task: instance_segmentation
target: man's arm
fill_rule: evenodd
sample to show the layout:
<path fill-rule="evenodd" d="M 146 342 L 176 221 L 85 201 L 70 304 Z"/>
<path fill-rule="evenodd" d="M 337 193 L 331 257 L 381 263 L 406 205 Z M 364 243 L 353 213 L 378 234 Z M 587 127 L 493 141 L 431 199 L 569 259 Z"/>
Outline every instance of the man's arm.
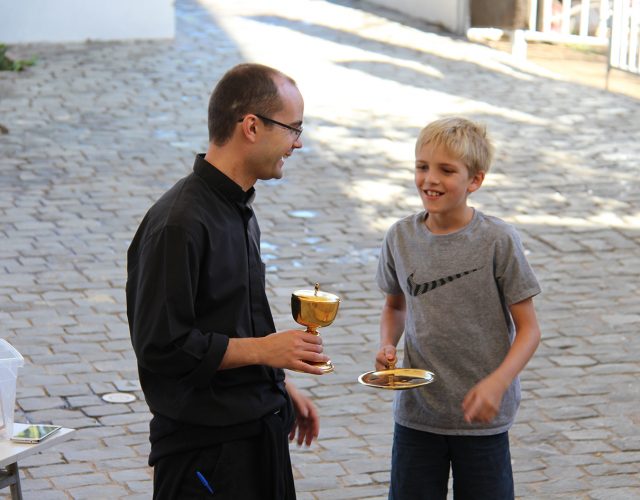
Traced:
<path fill-rule="evenodd" d="M 328 356 L 322 355 L 321 337 L 295 330 L 289 330 L 272 334 L 261 338 L 230 338 L 226 335 L 214 332 L 203 332 L 194 327 L 196 323 L 194 308 L 201 257 L 198 252 L 202 245 L 194 241 L 189 233 L 181 227 L 167 226 L 146 243 L 143 248 L 129 254 L 130 263 L 127 287 L 127 304 L 133 344 L 139 363 L 147 370 L 172 376 L 184 376 L 189 373 L 194 373 L 194 384 L 207 384 L 216 370 L 258 364 L 268 365 L 277 368 L 289 368 L 313 374 L 323 374 L 320 369 L 307 363 L 328 361 Z"/>
<path fill-rule="evenodd" d="M 406 314 L 406 301 L 403 294 L 395 295 L 387 294 L 382 310 L 380 321 L 380 348 L 377 354 L 375 365 L 377 370 L 383 370 L 389 368 L 389 364 L 395 364 L 397 360 L 396 355 L 396 347 L 404 331 L 404 327 Z"/>
<path fill-rule="evenodd" d="M 323 354 L 322 341 L 320 336 L 298 330 L 285 330 L 262 337 L 254 338 L 230 338 L 229 342 L 221 363 L 218 369 L 227 369 L 250 365 L 266 365 L 276 368 L 283 368 L 301 371 L 306 373 L 319 375 L 323 374 L 321 369 L 309 363 L 324 362 L 328 361 L 329 357 Z"/>
<path fill-rule="evenodd" d="M 510 310 L 515 326 L 515 339 L 505 358 L 495 371 L 475 385 L 465 397 L 462 404 L 465 420 L 469 422 L 489 422 L 497 415 L 505 391 L 530 360 L 539 345 L 541 335 L 538 324 L 532 298 L 510 305 Z"/>
<path fill-rule="evenodd" d="M 296 418 L 289 435 L 289 440 L 293 440 L 297 431 L 298 435 L 297 442 L 299 446 L 304 442 L 309 447 L 311 443 L 319 434 L 319 418 L 317 410 L 311 399 L 300 392 L 290 381 L 286 380 L 286 388 L 292 400 L 294 406 Z"/>

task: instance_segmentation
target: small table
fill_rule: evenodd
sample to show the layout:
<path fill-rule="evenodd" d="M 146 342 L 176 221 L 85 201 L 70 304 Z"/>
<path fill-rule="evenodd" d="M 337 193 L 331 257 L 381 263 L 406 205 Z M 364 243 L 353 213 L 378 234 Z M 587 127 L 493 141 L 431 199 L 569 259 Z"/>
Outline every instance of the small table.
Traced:
<path fill-rule="evenodd" d="M 62 428 L 42 441 L 38 443 L 31 444 L 14 442 L 7 438 L 0 438 L 0 489 L 10 486 L 12 500 L 22 500 L 22 494 L 19 474 L 18 461 L 69 439 L 74 430 L 69 428 Z M 14 423 L 14 428 L 13 432 L 16 433 L 26 428 L 29 424 L 19 423 Z"/>

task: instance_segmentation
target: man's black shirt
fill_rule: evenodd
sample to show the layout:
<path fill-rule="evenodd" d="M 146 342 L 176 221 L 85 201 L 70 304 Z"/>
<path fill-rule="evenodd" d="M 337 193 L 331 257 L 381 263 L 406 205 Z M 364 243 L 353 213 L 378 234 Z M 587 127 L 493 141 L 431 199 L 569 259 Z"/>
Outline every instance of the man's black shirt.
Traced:
<path fill-rule="evenodd" d="M 138 361 L 139 376 L 146 400 L 154 416 L 151 426 L 152 457 L 154 444 L 167 437 L 178 436 L 186 430 L 202 426 L 215 441 L 246 424 L 250 427 L 258 419 L 288 404 L 283 371 L 260 365 L 218 371 L 230 338 L 262 337 L 276 331 L 265 291 L 265 268 L 260 256 L 260 230 L 250 205 L 254 195 L 253 187 L 247 192 L 198 155 L 192 173 L 178 182 L 155 203 L 143 219 L 128 252 L 127 310 L 132 342 Z"/>

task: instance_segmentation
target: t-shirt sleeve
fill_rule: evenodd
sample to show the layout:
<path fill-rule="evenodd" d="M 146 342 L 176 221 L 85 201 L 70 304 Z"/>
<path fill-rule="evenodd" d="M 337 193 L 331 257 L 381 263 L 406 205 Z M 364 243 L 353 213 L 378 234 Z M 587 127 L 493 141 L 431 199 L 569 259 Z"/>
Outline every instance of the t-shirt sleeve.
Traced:
<path fill-rule="evenodd" d="M 380 289 L 384 292 L 391 295 L 398 295 L 403 293 L 402 289 L 399 283 L 395 265 L 393 247 L 395 239 L 393 228 L 388 231 L 384 239 L 380 254 L 376 276 L 376 281 Z"/>
<path fill-rule="evenodd" d="M 507 304 L 511 305 L 532 297 L 540 293 L 541 289 L 532 268 L 526 259 L 525 252 L 520 236 L 514 228 L 510 227 L 498 242 L 496 252 L 495 273 L 497 282 L 505 298 Z"/>

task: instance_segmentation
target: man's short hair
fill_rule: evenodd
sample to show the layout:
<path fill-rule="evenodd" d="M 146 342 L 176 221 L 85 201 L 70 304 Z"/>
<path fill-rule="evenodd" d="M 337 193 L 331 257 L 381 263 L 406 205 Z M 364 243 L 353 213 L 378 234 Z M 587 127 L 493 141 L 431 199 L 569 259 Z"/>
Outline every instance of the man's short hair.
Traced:
<path fill-rule="evenodd" d="M 488 172 L 491 164 L 493 153 L 493 147 L 488 137 L 485 126 L 460 117 L 447 117 L 432 122 L 422 129 L 417 138 L 415 151 L 417 155 L 421 148 L 428 144 L 435 146 L 443 147 L 448 153 L 454 156 L 466 165 L 471 177 L 480 172 Z"/>
<path fill-rule="evenodd" d="M 286 75 L 275 69 L 264 65 L 248 63 L 235 66 L 226 73 L 215 87 L 209 100 L 208 114 L 209 141 L 221 146 L 230 139 L 237 123 L 247 114 L 252 113 L 269 117 L 284 108 L 275 79 L 281 78 L 295 85 L 295 81 Z"/>

